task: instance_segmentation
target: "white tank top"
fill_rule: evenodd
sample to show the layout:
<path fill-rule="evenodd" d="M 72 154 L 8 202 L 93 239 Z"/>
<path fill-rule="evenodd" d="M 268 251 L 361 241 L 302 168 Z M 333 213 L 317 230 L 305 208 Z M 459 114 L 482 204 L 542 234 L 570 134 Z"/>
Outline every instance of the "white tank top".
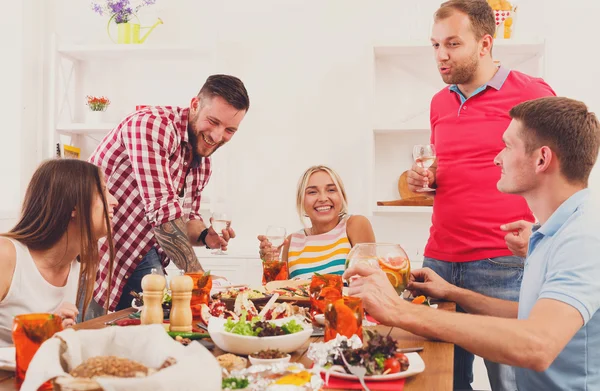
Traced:
<path fill-rule="evenodd" d="M 11 334 L 14 316 L 29 313 L 54 313 L 63 302 L 76 303 L 80 266 L 76 259 L 72 262 L 67 281 L 64 287 L 55 287 L 45 280 L 37 268 L 27 247 L 17 241 L 9 239 L 16 248 L 16 263 L 12 281 L 6 296 L 0 303 L 0 347 L 5 347 L 13 344 Z"/>

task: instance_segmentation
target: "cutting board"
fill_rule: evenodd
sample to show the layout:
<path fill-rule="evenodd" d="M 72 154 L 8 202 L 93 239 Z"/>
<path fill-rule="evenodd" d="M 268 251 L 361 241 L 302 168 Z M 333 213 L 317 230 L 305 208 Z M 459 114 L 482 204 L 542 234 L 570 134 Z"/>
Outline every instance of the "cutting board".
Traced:
<path fill-rule="evenodd" d="M 397 200 L 387 201 L 377 201 L 378 206 L 433 206 L 433 195 L 426 193 L 416 193 L 409 190 L 407 181 L 408 171 L 404 171 L 400 176 L 398 182 L 398 189 L 401 199 Z"/>

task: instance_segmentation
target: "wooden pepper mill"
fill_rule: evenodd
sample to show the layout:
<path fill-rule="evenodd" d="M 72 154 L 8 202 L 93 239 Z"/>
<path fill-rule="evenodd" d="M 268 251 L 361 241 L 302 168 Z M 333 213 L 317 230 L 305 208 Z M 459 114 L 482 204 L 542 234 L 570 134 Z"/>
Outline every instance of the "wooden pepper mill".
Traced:
<path fill-rule="evenodd" d="M 143 298 L 144 304 L 140 319 L 142 324 L 163 324 L 164 313 L 162 307 L 162 303 L 164 292 L 166 285 L 166 281 L 165 277 L 157 272 L 157 269 L 153 268 L 150 274 L 146 275 L 142 278 L 141 285 L 143 292 Z"/>
<path fill-rule="evenodd" d="M 170 331 L 181 332 L 192 332 L 192 312 L 190 304 L 192 295 L 193 285 L 194 285 L 193 280 L 190 276 L 183 274 L 183 271 L 180 271 L 180 275 L 173 277 L 170 282 L 172 301 L 172 306 L 170 314 Z"/>

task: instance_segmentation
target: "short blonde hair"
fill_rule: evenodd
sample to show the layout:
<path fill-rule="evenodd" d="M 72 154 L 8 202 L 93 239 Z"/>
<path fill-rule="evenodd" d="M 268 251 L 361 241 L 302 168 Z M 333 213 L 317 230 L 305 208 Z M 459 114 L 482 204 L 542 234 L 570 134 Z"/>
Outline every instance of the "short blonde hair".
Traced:
<path fill-rule="evenodd" d="M 348 205 L 346 193 L 341 177 L 332 168 L 322 165 L 316 165 L 307 169 L 301 177 L 298 183 L 297 190 L 297 211 L 303 224 L 305 224 L 304 217 L 307 215 L 304 207 L 305 192 L 310 176 L 316 172 L 323 171 L 329 174 L 333 182 L 342 195 L 342 209 L 339 216 L 345 216 L 348 212 Z"/>

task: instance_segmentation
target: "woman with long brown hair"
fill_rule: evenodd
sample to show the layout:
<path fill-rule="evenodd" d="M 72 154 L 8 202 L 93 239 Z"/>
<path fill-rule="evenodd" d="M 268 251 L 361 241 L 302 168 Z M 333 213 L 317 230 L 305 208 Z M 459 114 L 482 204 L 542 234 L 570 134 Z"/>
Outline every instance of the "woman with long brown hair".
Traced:
<path fill-rule="evenodd" d="M 111 238 L 111 222 L 113 210 L 117 203 L 115 198 L 107 192 L 103 177 L 98 167 L 84 161 L 69 159 L 56 159 L 43 162 L 33 175 L 26 192 L 20 219 L 14 228 L 7 233 L 0 234 L 0 329 L 0 346 L 12 345 L 11 332 L 13 317 L 17 314 L 42 312 L 55 313 L 62 315 L 64 327 L 74 324 L 79 308 L 83 308 L 83 314 L 91 301 L 98 268 L 98 240 L 106 236 L 111 250 L 110 267 L 112 272 L 113 249 Z"/>

